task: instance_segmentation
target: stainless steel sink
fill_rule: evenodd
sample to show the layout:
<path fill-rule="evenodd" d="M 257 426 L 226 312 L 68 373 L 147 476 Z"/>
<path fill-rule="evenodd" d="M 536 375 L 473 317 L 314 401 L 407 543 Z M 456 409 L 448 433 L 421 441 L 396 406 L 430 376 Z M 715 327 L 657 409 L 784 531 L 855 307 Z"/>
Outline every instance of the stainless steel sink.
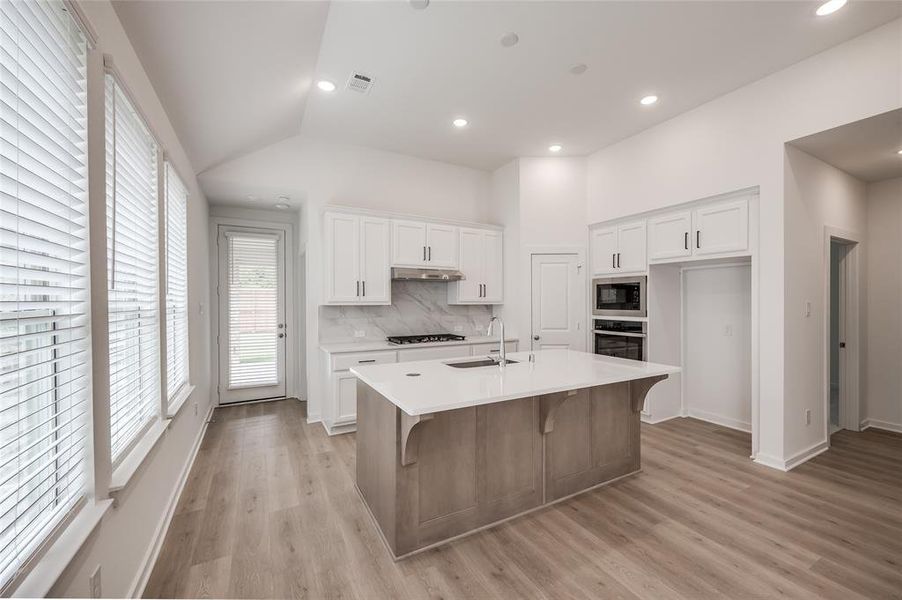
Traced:
<path fill-rule="evenodd" d="M 446 363 L 448 366 L 456 368 L 472 368 L 492 366 L 498 366 L 498 362 L 489 358 L 451 363 Z M 518 363 L 518 361 L 508 359 L 505 363 L 510 364 Z"/>

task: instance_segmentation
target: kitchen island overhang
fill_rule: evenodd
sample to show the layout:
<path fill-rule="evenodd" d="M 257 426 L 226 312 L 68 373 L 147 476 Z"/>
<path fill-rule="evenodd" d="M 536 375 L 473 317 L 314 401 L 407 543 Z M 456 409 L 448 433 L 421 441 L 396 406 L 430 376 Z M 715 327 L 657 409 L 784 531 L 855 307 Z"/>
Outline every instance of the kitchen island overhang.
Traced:
<path fill-rule="evenodd" d="M 656 383 L 679 371 L 678 367 L 613 358 L 567 350 L 536 351 L 533 363 L 526 352 L 510 355 L 515 364 L 463 369 L 448 366 L 468 359 L 423 361 L 354 367 L 350 371 L 358 378 L 357 487 L 394 558 L 399 558 L 492 525 L 640 471 L 640 415 L 648 390 Z"/>

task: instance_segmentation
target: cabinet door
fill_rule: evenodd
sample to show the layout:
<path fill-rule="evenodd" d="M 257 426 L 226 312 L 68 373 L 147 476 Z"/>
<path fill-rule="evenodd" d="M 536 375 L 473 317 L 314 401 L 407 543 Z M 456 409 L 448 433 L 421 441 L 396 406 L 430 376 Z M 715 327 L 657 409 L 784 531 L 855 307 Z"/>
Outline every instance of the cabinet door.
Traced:
<path fill-rule="evenodd" d="M 449 346 L 439 346 L 420 348 L 403 349 L 398 351 L 398 363 L 414 361 L 447 359 L 471 356 L 470 345 L 451 345 Z"/>
<path fill-rule="evenodd" d="M 444 268 L 456 268 L 458 265 L 458 229 L 452 226 L 429 224 L 427 226 L 427 263 L 429 267 Z"/>
<path fill-rule="evenodd" d="M 669 213 L 649 218 L 647 235 L 648 243 L 649 261 L 681 257 L 691 255 L 692 233 L 691 213 L 687 211 Z"/>
<path fill-rule="evenodd" d="M 647 265 L 646 224 L 644 220 L 621 225 L 618 228 L 618 247 L 617 268 L 618 272 L 635 272 L 646 271 Z"/>
<path fill-rule="evenodd" d="M 349 373 L 343 373 L 334 375 L 333 387 L 335 396 L 334 400 L 335 414 L 333 425 L 338 425 L 356 422 L 356 403 L 357 377 Z"/>
<path fill-rule="evenodd" d="M 426 265 L 426 249 L 427 243 L 426 224 L 421 222 L 393 220 L 392 225 L 392 266 L 410 266 L 417 267 Z"/>
<path fill-rule="evenodd" d="M 617 242 L 617 228 L 609 228 L 607 229 L 597 229 L 592 231 L 591 240 L 591 251 L 593 275 L 609 274 L 617 272 L 616 264 Z"/>
<path fill-rule="evenodd" d="M 748 207 L 747 198 L 732 200 L 726 200 L 697 208 L 693 213 L 693 222 L 695 239 L 691 240 L 694 255 L 703 255 L 743 251 L 748 248 Z"/>
<path fill-rule="evenodd" d="M 360 269 L 361 290 L 360 301 L 367 303 L 390 303 L 391 296 L 390 269 L 390 222 L 385 219 L 370 217 L 360 217 Z"/>
<path fill-rule="evenodd" d="M 327 303 L 357 303 L 359 298 L 360 244 L 359 236 L 360 232 L 359 217 L 340 213 L 327 213 L 325 217 L 326 251 L 326 266 L 324 276 Z"/>
<path fill-rule="evenodd" d="M 482 301 L 482 284 L 484 280 L 484 259 L 485 235 L 482 230 L 460 229 L 460 250 L 459 269 L 466 278 L 451 285 L 457 285 L 457 302 L 470 302 L 474 303 Z"/>
<path fill-rule="evenodd" d="M 503 238 L 501 233 L 488 231 L 484 235 L 485 242 L 484 247 L 483 289 L 483 301 L 494 304 L 501 304 L 503 300 Z"/>

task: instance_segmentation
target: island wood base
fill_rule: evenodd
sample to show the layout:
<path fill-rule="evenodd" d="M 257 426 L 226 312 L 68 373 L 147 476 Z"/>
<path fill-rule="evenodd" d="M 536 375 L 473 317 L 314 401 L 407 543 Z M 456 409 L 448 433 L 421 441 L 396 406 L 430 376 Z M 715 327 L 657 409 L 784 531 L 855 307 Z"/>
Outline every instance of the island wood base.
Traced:
<path fill-rule="evenodd" d="M 482 528 L 638 471 L 640 467 L 640 414 L 648 389 L 666 375 L 632 381 L 410 417 L 364 382 L 357 381 L 357 486 L 388 546 L 396 558 Z"/>

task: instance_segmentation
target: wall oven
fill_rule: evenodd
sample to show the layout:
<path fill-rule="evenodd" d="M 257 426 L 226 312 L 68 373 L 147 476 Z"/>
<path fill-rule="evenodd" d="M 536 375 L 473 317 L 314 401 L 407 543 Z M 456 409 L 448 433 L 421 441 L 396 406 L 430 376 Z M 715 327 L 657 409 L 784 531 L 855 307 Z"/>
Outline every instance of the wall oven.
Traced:
<path fill-rule="evenodd" d="M 647 276 L 636 276 L 634 277 L 599 278 L 593 279 L 593 315 L 597 317 L 609 316 L 613 317 L 620 316 L 643 317 L 647 316 L 646 297 Z"/>
<path fill-rule="evenodd" d="M 630 321 L 599 319 L 594 319 L 594 350 L 595 354 L 642 361 L 647 360 L 647 323 L 643 321 Z"/>

